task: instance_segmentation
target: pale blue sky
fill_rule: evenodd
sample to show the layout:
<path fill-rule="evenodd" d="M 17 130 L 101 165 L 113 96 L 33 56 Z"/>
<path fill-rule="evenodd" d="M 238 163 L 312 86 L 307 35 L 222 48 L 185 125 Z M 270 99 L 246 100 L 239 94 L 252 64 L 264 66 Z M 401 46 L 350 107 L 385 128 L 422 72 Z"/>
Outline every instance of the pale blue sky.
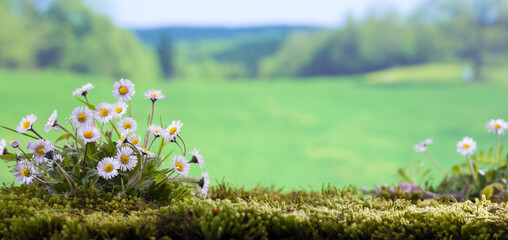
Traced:
<path fill-rule="evenodd" d="M 338 26 L 349 12 L 357 16 L 361 16 L 372 9 L 376 9 L 393 7 L 404 13 L 409 12 L 424 0 L 303 0 L 257 0 L 253 1 L 235 0 L 108 0 L 86 0 L 112 18 L 116 24 L 125 27 L 152 27 L 173 25 L 196 26 L 226 26 L 230 27 L 243 26 L 272 25 L 309 25 L 327 27 Z"/>

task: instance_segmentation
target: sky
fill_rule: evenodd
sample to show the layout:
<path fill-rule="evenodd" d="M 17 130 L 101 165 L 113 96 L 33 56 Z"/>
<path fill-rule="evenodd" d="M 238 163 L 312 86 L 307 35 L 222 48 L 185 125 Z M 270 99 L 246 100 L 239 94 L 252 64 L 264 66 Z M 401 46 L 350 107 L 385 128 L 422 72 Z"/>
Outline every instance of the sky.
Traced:
<path fill-rule="evenodd" d="M 117 25 L 130 28 L 147 28 L 165 26 L 212 26 L 235 27 L 273 25 L 303 25 L 325 27 L 339 27 L 349 13 L 357 17 L 361 17 L 371 10 L 387 9 L 392 7 L 403 13 L 408 13 L 424 0 L 288 0 L 257 0 L 253 1 L 237 0 L 147 0 L 85 0 L 98 11 L 111 17 Z"/>

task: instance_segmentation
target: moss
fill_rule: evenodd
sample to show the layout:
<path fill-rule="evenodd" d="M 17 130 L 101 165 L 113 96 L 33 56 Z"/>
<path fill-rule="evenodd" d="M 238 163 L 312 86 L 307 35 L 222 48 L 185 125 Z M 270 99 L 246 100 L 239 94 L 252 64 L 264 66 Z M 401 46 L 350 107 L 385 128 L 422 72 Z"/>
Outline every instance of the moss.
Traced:
<path fill-rule="evenodd" d="M 212 198 L 208 199 L 191 198 L 183 201 L 176 201 L 168 206 L 161 207 L 153 203 L 136 198 L 122 198 L 117 196 L 108 201 L 97 199 L 87 199 L 64 196 L 50 196 L 30 187 L 11 187 L 0 189 L 0 237 L 7 239 L 28 239 L 41 238 L 64 239 L 103 238 L 132 239 L 166 238 L 181 239 L 278 239 L 282 238 L 303 239 L 320 238 L 337 239 L 429 239 L 433 238 L 474 239 L 508 239 L 508 209 L 506 203 L 494 203 L 484 199 L 462 202 L 444 202 L 429 200 L 413 202 L 405 199 L 391 200 L 374 197 L 364 198 L 351 189 L 337 189 L 323 188 L 321 193 L 314 192 L 286 193 L 259 188 L 251 191 L 252 195 L 248 196 L 249 191 L 230 187 L 228 191 L 218 188 L 211 189 Z"/>

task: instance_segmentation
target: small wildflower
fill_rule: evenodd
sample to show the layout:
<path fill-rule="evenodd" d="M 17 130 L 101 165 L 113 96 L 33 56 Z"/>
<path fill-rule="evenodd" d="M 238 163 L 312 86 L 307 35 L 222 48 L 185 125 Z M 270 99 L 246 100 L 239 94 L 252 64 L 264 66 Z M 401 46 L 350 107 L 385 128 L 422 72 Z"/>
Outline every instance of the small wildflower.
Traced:
<path fill-rule="evenodd" d="M 174 168 L 177 172 L 186 177 L 189 174 L 190 170 L 190 166 L 187 160 L 182 156 L 174 156 L 173 159 L 174 163 L 173 161 Z"/>
<path fill-rule="evenodd" d="M 78 107 L 74 109 L 71 115 L 72 122 L 75 127 L 81 128 L 89 125 L 92 124 L 93 116 L 93 115 L 92 111 L 87 108 L 82 106 L 83 107 Z"/>
<path fill-rule="evenodd" d="M 113 96 L 119 100 L 119 101 L 123 101 L 126 102 L 130 101 L 132 96 L 135 94 L 134 85 L 130 80 L 122 78 L 118 81 L 114 83 L 113 88 L 116 89 L 112 91 Z"/>
<path fill-rule="evenodd" d="M 46 156 L 46 154 L 54 150 L 54 145 L 48 140 L 38 139 L 33 142 L 30 146 L 29 152 L 34 154 L 34 160 L 39 163 L 48 161 L 49 160 Z"/>
<path fill-rule="evenodd" d="M 17 181 L 21 184 L 31 184 L 34 178 L 35 178 L 35 174 L 39 173 L 35 168 L 33 164 L 27 160 L 17 161 L 17 165 L 18 166 L 14 167 L 14 177 L 15 175 Z"/>
<path fill-rule="evenodd" d="M 75 90 L 72 94 L 73 96 L 77 96 L 81 95 L 86 97 L 87 94 L 89 90 L 93 89 L 94 87 L 95 86 L 90 83 L 88 83 L 82 86 L 82 87 Z"/>
<path fill-rule="evenodd" d="M 89 125 L 79 129 L 78 132 L 79 137 L 84 140 L 85 143 L 95 142 L 99 139 L 100 135 L 99 130 L 98 132 L 97 128 L 92 125 Z"/>
<path fill-rule="evenodd" d="M 209 174 L 208 172 L 204 172 L 203 174 L 202 172 L 201 178 L 198 183 L 199 184 L 199 188 L 201 196 L 206 196 L 208 194 L 209 186 Z"/>
<path fill-rule="evenodd" d="M 107 122 L 113 118 L 113 114 L 114 110 L 111 104 L 107 103 L 99 103 L 94 112 L 95 116 L 95 117 L 98 121 L 102 123 L 106 123 Z"/>
<path fill-rule="evenodd" d="M 200 153 L 199 155 L 199 150 L 197 148 L 193 148 L 195 149 L 190 152 L 189 152 L 192 156 L 191 161 L 190 159 L 189 163 L 196 163 L 201 167 L 199 168 L 204 168 L 205 164 L 203 156 Z"/>
<path fill-rule="evenodd" d="M 128 139 L 133 145 L 138 146 L 141 138 L 140 135 L 136 134 L 132 134 Z"/>
<path fill-rule="evenodd" d="M 118 101 L 120 102 L 114 103 L 112 107 L 114 111 L 112 113 L 115 118 L 119 118 L 123 117 L 123 116 L 126 112 L 128 107 L 126 103 L 122 101 Z"/>
<path fill-rule="evenodd" d="M 137 162 L 137 156 L 133 154 L 133 150 L 129 147 L 123 147 L 118 150 L 118 151 L 115 157 L 116 160 L 119 164 L 121 171 L 124 171 L 131 170 L 136 166 Z"/>
<path fill-rule="evenodd" d="M 491 119 L 488 123 L 487 121 L 486 127 L 488 130 L 488 132 L 495 132 L 498 134 L 504 134 L 504 130 L 508 129 L 508 123 L 501 119 L 495 119 L 497 120 Z"/>
<path fill-rule="evenodd" d="M 126 134 L 135 132 L 137 127 L 137 123 L 134 119 L 130 117 L 125 117 L 127 118 L 122 119 L 118 124 L 119 129 L 122 134 Z"/>
<path fill-rule="evenodd" d="M 138 150 L 142 152 L 143 155 L 154 156 L 154 153 L 149 152 L 148 149 L 144 148 L 138 147 Z"/>
<path fill-rule="evenodd" d="M 175 120 L 177 121 L 172 121 L 172 122 L 168 128 L 167 127 L 167 131 L 169 134 L 168 136 L 169 140 L 175 139 L 175 138 L 179 133 L 183 124 L 180 120 Z"/>
<path fill-rule="evenodd" d="M 148 91 L 144 93 L 145 99 L 151 99 L 154 103 L 156 100 L 163 99 L 166 97 L 162 94 L 161 90 L 148 90 Z"/>
<path fill-rule="evenodd" d="M 27 131 L 32 129 L 32 124 L 38 119 L 36 115 L 32 114 L 30 114 L 23 118 L 22 119 L 19 123 L 18 127 L 16 129 L 17 132 L 21 134 L 25 133 Z"/>
<path fill-rule="evenodd" d="M 457 143 L 457 152 L 465 156 L 466 155 L 470 155 L 476 150 L 477 146 L 476 142 L 471 138 L 469 137 L 465 137 Z"/>
<path fill-rule="evenodd" d="M 14 148 L 18 148 L 20 144 L 19 136 L 16 141 L 12 141 L 11 139 L 10 144 L 10 146 Z M 2 144 L 1 145 L 1 140 L 0 143 L 0 148 Z M 1 154 L 1 150 L 0 152 Z"/>
<path fill-rule="evenodd" d="M 414 145 L 414 148 L 415 152 L 422 152 L 427 151 L 427 147 L 428 145 L 433 143 L 433 140 L 429 138 L 423 141 L 418 144 Z"/>
<path fill-rule="evenodd" d="M 59 154 L 55 153 L 57 154 L 54 154 L 53 159 L 51 159 L 48 163 L 48 170 L 52 171 L 56 171 L 59 164 L 63 161 L 63 157 Z"/>
<path fill-rule="evenodd" d="M 97 166 L 98 175 L 103 178 L 106 179 L 110 179 L 118 175 L 119 163 L 114 159 L 110 157 L 106 157 L 99 162 Z"/>
<path fill-rule="evenodd" d="M 151 125 L 148 127 L 148 131 L 154 135 L 155 137 L 159 137 L 163 135 L 164 135 L 164 131 L 162 127 L 155 125 Z"/>
<path fill-rule="evenodd" d="M 0 142 L 0 155 L 3 155 L 7 153 L 6 145 L 6 141 L 3 139 L 1 139 Z M 11 142 L 12 144 L 12 141 Z"/>
<path fill-rule="evenodd" d="M 57 125 L 58 123 L 56 117 L 57 119 L 57 110 L 54 110 L 54 111 L 49 118 L 45 126 L 45 131 L 48 132 L 53 128 L 57 131 L 61 130 L 59 129 L 61 128 Z"/>

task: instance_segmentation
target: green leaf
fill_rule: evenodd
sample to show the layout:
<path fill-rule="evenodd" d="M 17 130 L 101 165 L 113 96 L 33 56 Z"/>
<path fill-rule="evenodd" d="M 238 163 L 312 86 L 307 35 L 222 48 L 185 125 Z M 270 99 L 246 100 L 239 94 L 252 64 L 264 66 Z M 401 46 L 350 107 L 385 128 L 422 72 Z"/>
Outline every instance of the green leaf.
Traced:
<path fill-rule="evenodd" d="M 413 183 L 413 180 L 408 176 L 403 168 L 399 168 L 398 171 L 398 173 L 405 181 Z M 167 157 L 170 155 L 166 156 Z"/>
<path fill-rule="evenodd" d="M 491 184 L 489 185 L 488 185 L 481 190 L 480 195 L 486 195 L 484 196 L 488 199 L 492 196 L 494 192 L 494 188 L 492 184 Z"/>
<path fill-rule="evenodd" d="M 163 180 L 166 176 L 165 174 L 158 174 L 155 179 L 155 182 L 156 184 Z"/>
<path fill-rule="evenodd" d="M 459 165 L 455 165 L 452 169 L 452 173 L 455 175 L 462 175 L 464 174 L 460 166 Z"/>
<path fill-rule="evenodd" d="M 66 133 L 68 134 L 65 134 L 59 137 L 55 140 L 55 144 L 62 140 L 67 138 L 67 136 L 71 133 Z"/>
<path fill-rule="evenodd" d="M 5 155 L 0 155 L 0 159 L 7 161 L 16 161 L 16 154 L 3 154 Z"/>
<path fill-rule="evenodd" d="M 91 110 L 95 110 L 96 108 L 95 106 L 85 101 L 84 101 L 81 99 L 77 97 L 75 97 L 76 99 L 88 106 Z"/>

